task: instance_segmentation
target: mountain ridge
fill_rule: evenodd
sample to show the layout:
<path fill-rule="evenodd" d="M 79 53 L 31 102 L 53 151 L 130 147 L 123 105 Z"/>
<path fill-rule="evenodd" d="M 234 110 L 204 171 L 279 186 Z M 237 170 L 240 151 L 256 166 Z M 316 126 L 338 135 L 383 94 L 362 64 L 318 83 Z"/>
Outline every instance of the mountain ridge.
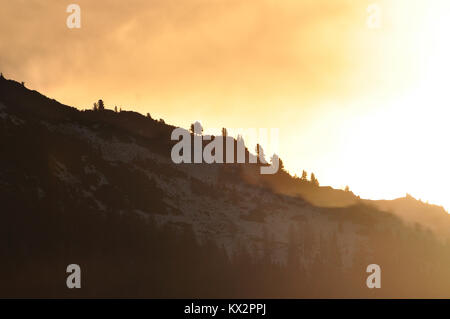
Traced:
<path fill-rule="evenodd" d="M 36 244 L 40 248 L 32 253 L 40 260 L 53 266 L 63 262 L 70 256 L 85 260 L 91 267 L 95 267 L 96 258 L 83 250 L 79 250 L 70 243 L 97 238 L 104 232 L 109 234 L 108 227 L 126 235 L 119 240 L 130 242 L 143 223 L 154 223 L 158 227 L 175 229 L 174 233 L 160 235 L 170 247 L 171 238 L 188 231 L 206 248 L 212 240 L 232 260 L 259 260 L 276 272 L 277 267 L 302 267 L 302 273 L 312 281 L 318 295 L 327 295 L 325 287 L 317 288 L 313 273 L 339 271 L 332 276 L 347 278 L 351 269 L 362 269 L 363 260 L 377 259 L 392 267 L 399 267 L 398 262 L 394 261 L 395 249 L 401 250 L 407 263 L 413 253 L 406 245 L 406 240 L 424 242 L 423 249 L 433 248 L 437 256 L 442 254 L 440 245 L 433 235 L 424 230 L 408 226 L 400 215 L 380 210 L 378 203 L 360 199 L 350 192 L 319 186 L 293 177 L 283 170 L 274 175 L 259 175 L 259 164 L 174 164 L 170 158 L 170 149 L 176 143 L 169 138 L 174 127 L 135 112 L 80 110 L 57 102 L 12 80 L 0 79 L 0 129 L 2 133 L 2 158 L 0 162 L 0 194 L 4 209 L 3 243 L 14 243 L 0 250 L 7 259 L 22 251 L 20 267 L 32 267 L 26 257 Z M 67 252 L 57 245 L 47 257 L 39 251 L 47 251 L 48 241 L 34 225 L 38 225 L 57 238 L 62 238 Z M 112 258 L 117 253 L 114 247 L 122 247 L 111 232 L 112 248 L 107 241 L 102 249 L 111 250 Z M 132 241 L 138 253 L 146 247 L 139 241 Z M 387 277 L 405 283 L 409 278 L 397 278 L 392 274 Z M 310 291 L 297 291 L 296 294 L 315 295 Z M 75 223 L 80 230 L 72 229 L 71 223 Z M 17 237 L 9 229 L 18 229 Z M 79 239 L 81 230 L 87 239 Z M 91 220 L 100 230 L 92 229 Z M 341 296 L 345 289 L 334 292 Z M 392 288 L 397 294 L 406 292 Z M 328 263 L 336 270 L 324 267 Z M 154 267 L 147 259 L 144 264 Z M 83 249 L 89 250 L 89 242 Z M 215 250 L 214 255 L 223 256 Z M 71 237 L 64 234 L 68 230 Z M 161 249 L 153 244 L 153 249 Z M 428 264 L 434 260 L 421 262 Z M 385 207 L 393 210 L 397 207 Z M 147 236 L 143 229 L 142 236 Z"/>

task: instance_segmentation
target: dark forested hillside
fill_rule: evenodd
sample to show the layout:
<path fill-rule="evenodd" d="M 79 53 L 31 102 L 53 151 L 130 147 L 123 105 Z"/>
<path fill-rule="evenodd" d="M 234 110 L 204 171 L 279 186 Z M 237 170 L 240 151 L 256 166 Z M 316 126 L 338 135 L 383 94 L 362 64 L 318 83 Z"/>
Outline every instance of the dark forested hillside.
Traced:
<path fill-rule="evenodd" d="M 319 186 L 309 181 L 293 177 L 286 172 L 264 176 L 257 174 L 260 164 L 175 164 L 170 160 L 172 126 L 135 112 L 104 110 L 78 110 L 52 100 L 13 81 L 0 78 L 0 297 L 210 297 L 258 298 L 346 297 L 450 297 L 450 246 L 442 234 L 448 231 L 434 224 L 433 219 L 416 217 L 438 209 L 441 223 L 449 223 L 449 218 L 438 208 L 423 204 L 414 207 L 414 218 L 409 219 L 409 205 L 418 202 L 408 197 L 407 204 L 396 202 L 372 202 L 360 199 L 352 193 Z M 66 266 L 77 263 L 82 269 L 82 288 L 71 290 L 66 287 Z M 366 287 L 366 266 L 373 263 L 382 268 L 382 288 L 371 290 Z"/>

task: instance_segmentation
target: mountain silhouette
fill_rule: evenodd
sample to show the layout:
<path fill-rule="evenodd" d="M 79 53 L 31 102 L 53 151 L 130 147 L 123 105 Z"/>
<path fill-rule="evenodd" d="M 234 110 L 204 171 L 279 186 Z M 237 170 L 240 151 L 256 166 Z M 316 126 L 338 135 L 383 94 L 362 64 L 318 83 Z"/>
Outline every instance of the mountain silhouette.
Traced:
<path fill-rule="evenodd" d="M 1 77 L 0 82 L 0 122 L 1 142 L 0 177 L 0 297 L 142 297 L 227 298 L 374 297 L 449 297 L 450 274 L 449 217 L 441 207 L 426 204 L 409 197 L 392 201 L 363 200 L 349 191 L 338 190 L 295 177 L 282 170 L 273 175 L 260 175 L 260 164 L 174 164 L 169 155 L 175 142 L 170 137 L 175 127 L 132 111 L 115 111 L 107 109 L 81 110 L 65 105 L 27 88 L 23 84 Z M 383 271 L 383 289 L 368 289 L 366 285 L 366 266 L 378 263 Z M 70 264 L 79 264 L 83 274 L 82 288 L 71 290 L 66 287 L 66 267 Z M 246 158 L 253 156 L 247 149 Z"/>

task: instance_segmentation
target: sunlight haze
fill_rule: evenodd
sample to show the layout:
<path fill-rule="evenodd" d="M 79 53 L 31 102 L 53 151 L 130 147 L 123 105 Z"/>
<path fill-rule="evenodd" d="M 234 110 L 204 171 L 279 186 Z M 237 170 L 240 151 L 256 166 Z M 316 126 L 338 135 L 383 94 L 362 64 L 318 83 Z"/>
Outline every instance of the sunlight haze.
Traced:
<path fill-rule="evenodd" d="M 6 77 L 25 82 L 26 86 L 61 102 L 81 109 L 92 108 L 93 102 L 103 98 L 107 108 L 119 107 L 164 119 L 166 123 L 187 127 L 198 119 L 206 129 L 228 127 L 233 135 L 233 128 L 280 128 L 280 156 L 289 172 L 300 176 L 303 170 L 315 173 L 321 185 L 343 188 L 348 185 L 355 194 L 372 199 L 390 199 L 410 194 L 417 198 L 450 208 L 450 199 L 446 183 L 450 178 L 450 154 L 447 139 L 450 135 L 448 77 L 450 70 L 450 43 L 448 39 L 450 3 L 444 0 L 387 0 L 383 1 L 323 0 L 308 1 L 272 0 L 208 0 L 179 1 L 163 0 L 129 0 L 127 6 L 117 0 L 107 2 L 80 0 L 82 29 L 67 29 L 65 22 L 67 17 L 66 8 L 70 1 L 42 0 L 14 1 L 0 0 L 0 70 Z M 381 10 L 380 28 L 370 28 L 368 6 L 375 3 Z M 250 146 L 257 141 L 246 141 Z M 9 26 L 15 26 L 14 34 Z"/>

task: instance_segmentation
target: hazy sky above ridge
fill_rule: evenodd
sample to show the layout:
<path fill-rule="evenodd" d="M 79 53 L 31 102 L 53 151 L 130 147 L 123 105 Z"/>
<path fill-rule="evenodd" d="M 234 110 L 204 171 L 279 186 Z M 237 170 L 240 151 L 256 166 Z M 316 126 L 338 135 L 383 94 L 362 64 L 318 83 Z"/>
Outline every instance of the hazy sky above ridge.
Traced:
<path fill-rule="evenodd" d="M 449 134 L 448 119 L 447 75 L 450 68 L 447 40 L 449 5 L 445 0 L 386 0 L 382 1 L 326 0 L 134 0 L 126 1 L 0 0 L 0 70 L 7 77 L 26 82 L 27 86 L 64 103 L 81 108 L 88 108 L 101 97 L 107 106 L 139 111 L 184 127 L 199 119 L 206 129 L 228 127 L 233 134 L 233 128 L 280 128 L 280 154 L 290 172 L 301 175 L 301 170 L 314 171 L 322 184 L 343 188 L 347 183 L 355 193 L 371 198 L 390 198 L 410 193 L 417 197 L 450 207 L 445 181 L 450 177 L 447 165 L 450 159 L 446 138 Z M 81 29 L 68 29 L 66 8 L 71 2 L 81 6 Z M 374 12 L 367 9 L 373 3 L 380 9 L 380 28 L 371 28 L 368 24 Z"/>

